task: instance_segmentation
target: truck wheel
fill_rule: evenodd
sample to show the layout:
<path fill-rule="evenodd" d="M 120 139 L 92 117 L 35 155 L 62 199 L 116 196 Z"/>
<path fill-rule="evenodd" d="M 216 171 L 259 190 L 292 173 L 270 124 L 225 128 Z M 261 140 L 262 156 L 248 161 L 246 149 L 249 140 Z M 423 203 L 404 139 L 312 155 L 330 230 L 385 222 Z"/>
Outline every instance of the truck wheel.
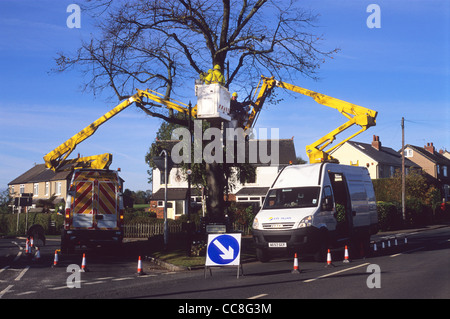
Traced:
<path fill-rule="evenodd" d="M 270 261 L 270 256 L 268 251 L 266 250 L 268 249 L 257 248 L 256 251 L 256 256 L 259 261 L 264 263 Z"/>

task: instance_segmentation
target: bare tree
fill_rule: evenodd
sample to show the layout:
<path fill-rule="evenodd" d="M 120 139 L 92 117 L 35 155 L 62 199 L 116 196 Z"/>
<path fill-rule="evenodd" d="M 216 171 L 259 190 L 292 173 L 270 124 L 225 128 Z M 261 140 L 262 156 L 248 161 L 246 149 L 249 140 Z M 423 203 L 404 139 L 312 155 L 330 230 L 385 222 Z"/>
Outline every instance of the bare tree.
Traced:
<path fill-rule="evenodd" d="M 274 75 L 279 79 L 291 80 L 301 75 L 316 79 L 319 66 L 338 50 L 321 50 L 322 37 L 311 32 L 317 17 L 299 7 L 297 1 L 255 0 L 96 0 L 87 0 L 82 10 L 97 16 L 99 33 L 88 42 L 83 42 L 75 54 L 57 53 L 57 71 L 64 71 L 73 67 L 80 68 L 86 76 L 85 89 L 95 92 L 111 88 L 119 101 L 133 94 L 135 88 L 149 87 L 154 90 L 164 90 L 165 98 L 174 97 L 182 99 L 193 92 L 194 81 L 199 75 L 217 64 L 224 70 L 227 65 L 226 86 L 232 85 L 235 90 L 252 88 L 262 75 Z M 210 172 L 211 191 L 208 197 L 217 199 L 210 209 L 216 213 L 221 210 L 223 200 L 218 199 L 223 193 L 223 176 L 219 166 L 214 163 L 207 168 Z M 149 103 L 137 106 L 151 116 L 161 118 L 170 123 L 182 124 L 178 118 L 164 108 Z"/>

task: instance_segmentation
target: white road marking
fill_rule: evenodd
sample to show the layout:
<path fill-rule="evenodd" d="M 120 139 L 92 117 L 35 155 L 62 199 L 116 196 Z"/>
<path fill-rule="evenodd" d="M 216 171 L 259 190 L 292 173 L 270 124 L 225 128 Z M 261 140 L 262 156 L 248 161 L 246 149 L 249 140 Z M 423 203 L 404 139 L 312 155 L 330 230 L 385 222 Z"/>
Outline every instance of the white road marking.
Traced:
<path fill-rule="evenodd" d="M 269 294 L 260 294 L 252 297 L 246 298 L 249 299 L 256 299 L 267 296 Z"/>
<path fill-rule="evenodd" d="M 5 290 L 0 291 L 0 299 L 8 292 L 10 291 L 13 286 L 14 285 L 9 285 L 9 286 L 4 289 Z"/>
<path fill-rule="evenodd" d="M 15 281 L 20 281 L 21 279 L 28 270 L 30 267 L 31 266 L 27 266 L 27 267 L 23 269 L 20 273 L 15 279 Z"/>
<path fill-rule="evenodd" d="M 393 257 L 395 257 L 405 254 L 417 251 L 424 249 L 426 247 L 421 247 L 414 249 L 400 253 L 388 256 L 392 258 Z"/>
<path fill-rule="evenodd" d="M 328 277 L 341 273 L 351 270 L 359 268 L 371 264 L 369 263 L 365 263 L 363 264 L 348 268 L 335 272 L 327 274 L 314 278 L 306 280 L 302 281 L 306 283 L 312 282 L 316 280 Z"/>

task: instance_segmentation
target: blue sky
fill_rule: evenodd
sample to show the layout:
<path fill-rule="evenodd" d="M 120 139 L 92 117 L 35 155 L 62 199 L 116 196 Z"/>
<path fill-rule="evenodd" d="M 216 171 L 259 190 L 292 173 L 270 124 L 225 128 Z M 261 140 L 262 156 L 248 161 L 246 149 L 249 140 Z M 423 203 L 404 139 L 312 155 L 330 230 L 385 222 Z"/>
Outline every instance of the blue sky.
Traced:
<path fill-rule="evenodd" d="M 321 15 L 313 31 L 324 36 L 324 48 L 340 47 L 341 51 L 331 60 L 322 65 L 319 82 L 301 77 L 294 84 L 379 111 L 377 125 L 354 139 L 369 144 L 373 135 L 379 135 L 383 145 L 398 150 L 401 146 L 401 118 L 405 117 L 405 131 L 406 143 L 421 146 L 432 141 L 437 149 L 450 147 L 450 0 L 303 0 L 304 6 Z M 72 52 L 79 47 L 81 39 L 88 39 L 92 30 L 89 19 L 82 12 L 81 29 L 70 29 L 66 27 L 67 6 L 77 1 L 57 0 L 0 0 L 0 189 L 6 188 L 7 183 L 37 163 L 43 163 L 43 156 L 117 104 L 117 100 L 108 99 L 108 94 L 94 97 L 91 93 L 83 93 L 79 85 L 83 82 L 82 75 L 75 71 L 58 74 L 50 72 L 55 65 L 54 58 L 58 51 Z M 75 151 L 85 156 L 109 152 L 113 154 L 112 168 L 120 167 L 127 187 L 133 190 L 150 189 L 144 157 L 161 121 L 146 116 L 135 107 L 130 107 L 104 125 L 91 137 L 79 145 Z M 307 97 L 294 98 L 289 94 L 278 92 L 285 100 L 279 105 L 265 107 L 258 120 L 257 127 L 267 128 L 278 127 L 281 139 L 294 137 L 297 154 L 306 160 L 305 146 L 345 122 L 345 118 L 334 110 L 317 104 Z M 381 11 L 381 29 L 369 29 L 365 22 L 370 14 L 365 11 L 370 3 L 378 4 Z"/>

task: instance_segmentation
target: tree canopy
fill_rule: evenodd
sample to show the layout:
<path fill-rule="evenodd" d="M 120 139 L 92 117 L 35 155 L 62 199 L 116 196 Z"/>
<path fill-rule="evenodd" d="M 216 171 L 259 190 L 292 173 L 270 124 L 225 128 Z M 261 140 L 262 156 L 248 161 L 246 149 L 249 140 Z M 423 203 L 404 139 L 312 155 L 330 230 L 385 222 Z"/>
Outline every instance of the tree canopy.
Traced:
<path fill-rule="evenodd" d="M 98 33 L 92 35 L 90 41 L 84 41 L 76 52 L 68 53 L 60 52 L 56 58 L 57 71 L 64 71 L 75 66 L 86 74 L 84 88 L 93 91 L 112 90 L 120 101 L 134 93 L 136 88 L 147 88 L 164 91 L 165 98 L 174 97 L 181 98 L 193 95 L 194 79 L 217 63 L 226 73 L 226 86 L 234 85 L 235 90 L 243 89 L 249 92 L 262 74 L 275 76 L 279 79 L 293 79 L 300 75 L 316 78 L 321 64 L 338 50 L 322 50 L 322 36 L 312 32 L 318 16 L 301 8 L 298 1 L 242 0 L 129 0 L 85 0 L 82 12 L 92 14 L 97 22 Z M 163 108 L 150 103 L 145 106 L 139 105 L 147 114 L 171 121 L 174 115 Z"/>
<path fill-rule="evenodd" d="M 193 97 L 195 79 L 218 64 L 226 77 L 225 86 L 249 94 L 259 81 L 261 75 L 272 76 L 285 81 L 296 81 L 299 76 L 317 78 L 320 65 L 336 53 L 337 49 L 323 49 L 322 36 L 313 32 L 318 16 L 302 8 L 301 1 L 251 0 L 85 0 L 81 12 L 91 14 L 97 22 L 98 32 L 93 33 L 90 40 L 82 42 L 78 51 L 70 53 L 59 52 L 56 58 L 56 71 L 65 71 L 74 67 L 85 73 L 84 88 L 95 93 L 111 89 L 120 101 L 134 94 L 136 88 L 163 91 L 165 99 L 174 98 L 181 100 Z M 209 211 L 216 215 L 223 214 L 223 199 L 225 179 L 223 167 L 217 163 L 206 163 Z M 176 113 L 151 102 L 135 104 L 148 115 L 162 119 L 168 123 L 181 124 Z"/>

